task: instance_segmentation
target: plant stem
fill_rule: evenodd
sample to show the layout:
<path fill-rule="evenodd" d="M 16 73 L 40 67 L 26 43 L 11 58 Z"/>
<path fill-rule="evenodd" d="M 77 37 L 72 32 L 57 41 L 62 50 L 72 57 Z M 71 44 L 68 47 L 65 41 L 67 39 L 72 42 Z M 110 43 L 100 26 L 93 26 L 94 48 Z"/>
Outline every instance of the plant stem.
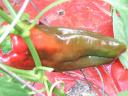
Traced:
<path fill-rule="evenodd" d="M 17 30 L 19 31 L 17 32 L 21 32 L 25 31 L 23 32 L 28 32 L 36 23 L 41 16 L 49 10 L 54 7 L 58 5 L 59 4 L 63 3 L 64 2 L 68 0 L 57 0 L 57 1 L 51 4 L 41 11 L 41 13 L 37 15 L 37 16 L 31 26 L 26 29 L 28 30 L 24 30 L 23 27 L 19 26 L 18 25 L 19 24 L 15 24 L 17 23 L 16 20 L 20 20 L 19 19 L 22 14 L 20 14 L 20 16 L 16 18 L 14 24 L 13 22 L 13 26 L 12 29 L 13 27 Z M 33 58 L 37 69 L 41 67 L 42 67 L 42 65 L 38 54 L 30 38 L 28 37 L 23 37 L 28 45 L 28 46 Z M 17 77 L 17 75 L 12 73 L 7 69 L 8 70 L 4 69 L 2 70 L 5 70 L 8 74 L 9 72 L 9 75 L 15 78 L 22 83 L 24 84 L 24 82 L 27 87 L 32 89 L 33 90 L 35 89 L 31 88 L 31 86 L 27 85 L 25 81 L 21 79 L 18 78 L 18 80 Z M 12 22 L 12 20 L 4 11 L 0 10 L 0 16 L 6 21 L 10 23 Z M 43 80 L 43 81 L 44 84 L 47 90 L 48 95 L 50 94 L 50 90 L 49 92 L 51 85 L 51 83 L 47 80 Z M 45 75 L 41 73 L 43 72 L 44 74 L 44 70 L 41 70 L 37 75 L 33 74 L 38 77 L 34 77 L 32 78 L 36 78 L 40 83 L 42 80 L 38 78 L 40 78 Z M 24 73 L 27 75 L 22 74 L 26 71 L 22 72 L 24 71 L 20 72 L 22 71 L 13 70 L 13 71 L 18 73 L 22 76 L 24 77 L 26 76 L 31 77 L 30 75 L 31 75 L 34 73 L 30 74 Z M 53 90 L 55 93 L 56 94 L 60 94 L 62 95 L 57 95 L 60 96 L 65 96 L 63 95 L 62 94 L 62 92 L 58 92 L 60 91 L 56 88 Z M 21 12 L 21 10 L 20 9 L 21 13 L 23 13 L 24 9 L 23 11 L 24 7 Z M 26 0 L 24 1 L 28 1 L 30 0 Z M 19 27 L 17 29 L 17 25 Z M 40 96 L 42 96 L 41 94 Z"/>
<path fill-rule="evenodd" d="M 15 26 L 16 25 L 18 21 L 21 21 L 19 20 L 27 6 L 30 0 L 25 0 L 21 8 L 16 16 L 16 17 L 11 24 L 8 29 L 4 32 L 0 38 L 0 45 L 2 43 L 11 31 Z"/>
<path fill-rule="evenodd" d="M 30 38 L 28 37 L 26 37 L 24 38 L 27 44 L 30 51 L 35 62 L 36 67 L 41 67 L 42 65 L 38 54 Z"/>
<path fill-rule="evenodd" d="M 32 57 L 33 57 L 36 68 L 36 70 L 35 71 L 39 73 L 35 73 L 38 75 L 42 78 L 44 75 L 44 71 L 53 71 L 53 68 L 45 67 L 43 67 L 39 56 L 30 38 L 31 37 L 24 37 L 25 40 L 31 53 Z"/>
<path fill-rule="evenodd" d="M 29 37 L 26 37 L 25 35 L 24 39 L 26 40 L 26 44 L 27 43 L 32 55 L 34 59 L 34 61 L 37 67 L 43 66 L 42 65 L 39 58 L 38 53 L 37 53 L 35 48 Z M 13 22 L 12 21 L 12 20 L 4 11 L 0 9 L 0 15 L 3 19 L 9 23 Z M 23 28 L 17 24 L 15 27 L 18 32 L 21 32 L 19 33 L 20 35 L 22 31 L 23 33 Z M 44 67 L 44 71 L 46 69 L 47 70 L 49 69 Z M 51 70 L 51 69 L 50 68 L 50 70 Z"/>
<path fill-rule="evenodd" d="M 10 70 L 18 75 L 19 75 L 25 79 L 28 80 L 35 82 L 37 82 L 39 77 L 37 76 L 39 75 L 34 74 L 34 72 L 30 70 L 26 70 L 16 69 L 5 65 L 5 64 L 2 66 L 4 66 L 9 70 Z"/>
<path fill-rule="evenodd" d="M 57 95 L 55 96 L 65 96 L 65 94 L 63 90 L 61 89 L 59 89 L 55 87 L 54 86 L 53 93 Z M 47 80 L 48 81 L 44 81 L 47 82 L 48 88 L 51 88 L 52 88 L 52 87 L 51 83 Z M 50 91 L 50 89 L 49 90 L 49 94 L 51 94 Z"/>
<path fill-rule="evenodd" d="M 27 43 L 33 57 L 34 58 L 36 58 L 34 60 L 37 67 L 38 65 L 38 67 L 42 65 L 39 58 L 38 53 L 37 54 L 36 50 L 33 45 L 30 39 L 28 38 L 30 37 L 25 37 L 26 43 Z M 9 23 L 13 22 L 12 21 L 12 20 L 4 11 L 0 9 L 0 15 L 3 19 Z M 20 26 L 16 25 L 16 27 L 15 27 L 17 31 L 22 31 L 23 30 Z"/>
<path fill-rule="evenodd" d="M 48 11 L 56 6 L 65 2 L 69 0 L 58 0 L 54 2 L 43 9 L 42 10 L 35 18 L 31 25 L 29 26 L 31 27 L 27 27 L 29 28 L 24 31 L 26 31 L 30 30 L 34 25 L 35 27 L 35 25 L 39 19 L 40 18 Z"/>
<path fill-rule="evenodd" d="M 10 24 L 12 22 L 12 18 L 7 15 L 4 11 L 0 9 L 0 17 L 4 20 Z M 23 31 L 21 27 L 20 27 L 17 23 L 15 27 L 14 27 L 17 31 L 18 32 L 22 32 Z"/>
<path fill-rule="evenodd" d="M 10 3 L 9 0 L 3 0 L 4 4 L 6 7 L 6 9 L 7 7 L 12 17 L 15 18 L 16 17 L 16 13 L 14 9 Z"/>
<path fill-rule="evenodd" d="M 63 83 L 63 81 L 57 81 L 51 86 L 50 91 L 50 96 L 52 96 L 52 93 L 54 89 L 55 89 L 57 85 L 59 85 Z"/>
<path fill-rule="evenodd" d="M 4 68 L 3 64 L 0 63 L 0 68 L 10 76 L 14 78 L 18 81 L 24 85 L 28 88 L 30 89 L 41 96 L 45 96 L 41 93 L 37 91 L 39 90 L 37 90 L 32 86 L 28 83 L 25 83 L 27 82 L 20 77 L 16 75 L 16 74 L 9 70 L 5 67 Z"/>
<path fill-rule="evenodd" d="M 48 96 L 52 96 L 50 94 L 50 90 L 47 82 L 46 80 L 43 82 L 46 89 L 47 95 Z"/>

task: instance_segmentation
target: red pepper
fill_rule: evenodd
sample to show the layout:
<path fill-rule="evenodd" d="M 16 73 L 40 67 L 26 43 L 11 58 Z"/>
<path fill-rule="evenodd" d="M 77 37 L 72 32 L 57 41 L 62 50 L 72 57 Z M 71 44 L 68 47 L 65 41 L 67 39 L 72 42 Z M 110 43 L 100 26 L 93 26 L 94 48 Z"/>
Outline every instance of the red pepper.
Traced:
<path fill-rule="evenodd" d="M 98 34 L 91 32 L 83 30 L 79 30 L 64 28 L 42 26 L 37 25 L 29 31 L 32 33 L 30 35 L 31 39 L 37 50 L 44 66 L 52 67 L 57 71 L 63 71 L 79 69 L 92 66 L 96 66 L 102 64 L 107 64 L 111 62 L 126 49 L 125 45 L 109 37 Z M 32 58 L 28 48 L 24 40 L 19 36 L 12 34 L 9 36 L 11 37 L 12 45 L 12 49 L 10 52 L 3 54 L 1 50 L 1 53 L 0 60 L 4 63 L 8 64 L 10 66 L 22 69 L 30 69 L 34 68 L 34 62 Z"/>
<path fill-rule="evenodd" d="M 4 54 L 2 51 L 2 48 L 0 51 L 0 61 L 1 61 L 6 64 L 13 67 L 21 69 L 32 69 L 34 66 L 34 62 L 31 56 L 27 46 L 25 42 L 24 41 L 21 36 L 17 36 L 17 35 L 12 34 L 10 35 L 12 42 L 12 50 L 9 52 Z"/>
<path fill-rule="evenodd" d="M 118 56 L 123 52 L 127 49 L 126 48 L 124 44 L 119 42 L 112 38 L 92 32 L 84 30 L 80 30 L 67 28 L 55 27 L 48 27 L 43 25 L 38 25 L 31 29 L 31 34 L 30 36 L 33 43 L 38 51 L 40 57 L 42 61 L 42 64 L 45 66 L 53 67 L 56 71 L 63 71 L 79 69 L 92 66 L 96 66 L 102 64 L 107 64 L 111 62 L 112 62 L 112 60 Z"/>

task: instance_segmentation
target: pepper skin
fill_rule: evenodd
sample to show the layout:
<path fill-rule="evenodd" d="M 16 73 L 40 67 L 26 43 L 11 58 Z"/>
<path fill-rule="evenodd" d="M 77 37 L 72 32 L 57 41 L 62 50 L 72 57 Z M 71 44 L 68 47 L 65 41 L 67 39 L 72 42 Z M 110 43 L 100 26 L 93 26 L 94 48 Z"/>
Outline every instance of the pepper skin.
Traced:
<path fill-rule="evenodd" d="M 103 64 L 107 64 L 111 62 L 123 52 L 126 50 L 126 46 L 118 41 L 110 37 L 105 36 L 96 33 L 83 30 L 79 30 L 66 28 L 54 27 L 48 27 L 44 25 L 37 25 L 39 26 L 35 26 L 31 31 L 31 36 L 30 34 L 31 39 L 35 46 L 38 51 L 40 57 L 42 61 L 42 65 L 52 67 L 56 70 L 54 71 L 66 71 L 84 68 L 86 67 L 95 66 Z"/>
<path fill-rule="evenodd" d="M 10 34 L 10 36 L 12 44 L 12 49 L 11 51 L 7 53 L 3 53 L 1 48 L 0 51 L 0 61 L 3 63 L 8 65 L 9 66 L 16 67 L 14 68 L 24 69 L 28 70 L 34 68 L 34 62 L 28 49 L 27 45 L 21 36 L 16 35 L 12 34 Z"/>
<path fill-rule="evenodd" d="M 30 37 L 38 52 L 42 63 L 42 65 L 54 68 L 56 72 L 57 71 L 67 71 L 72 70 L 79 69 L 92 66 L 97 66 L 103 64 L 109 64 L 123 52 L 127 49 L 126 48 L 124 44 L 119 42 L 112 38 L 105 36 L 96 33 L 83 30 L 79 30 L 66 28 L 54 27 L 49 27 L 42 25 L 36 25 L 35 27 L 30 30 Z M 12 50 L 8 53 L 4 54 L 1 49 L 0 52 L 0 61 L 8 65 L 16 68 L 28 70 L 34 68 L 34 62 L 27 46 L 27 45 L 23 39 L 19 36 L 12 34 L 10 35 L 12 42 Z"/>

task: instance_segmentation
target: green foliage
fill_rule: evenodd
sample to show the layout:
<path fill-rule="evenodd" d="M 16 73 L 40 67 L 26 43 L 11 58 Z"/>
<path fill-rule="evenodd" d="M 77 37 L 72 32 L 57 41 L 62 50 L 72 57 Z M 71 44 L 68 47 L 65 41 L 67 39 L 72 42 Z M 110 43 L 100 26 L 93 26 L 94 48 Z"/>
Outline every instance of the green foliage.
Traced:
<path fill-rule="evenodd" d="M 12 45 L 10 37 L 9 36 L 3 41 L 5 42 L 2 42 L 0 46 L 2 49 L 2 51 L 3 53 L 7 53 L 12 50 L 12 46 L 10 45 Z"/>
<path fill-rule="evenodd" d="M 122 92 L 121 92 L 117 95 L 120 96 L 128 96 L 128 91 L 124 91 Z"/>
<path fill-rule="evenodd" d="M 1 25 L 4 21 L 1 17 L 0 20 L 0 27 Z"/>
<path fill-rule="evenodd" d="M 22 84 L 17 81 L 13 79 L 9 76 L 6 75 L 8 74 L 4 74 L 4 76 L 1 76 L 0 79 L 0 96 L 33 96 L 28 93 L 32 92 L 27 88 L 22 85 Z"/>
<path fill-rule="evenodd" d="M 21 21 L 29 20 L 30 18 L 29 14 L 28 13 L 24 13 L 21 18 Z"/>
<path fill-rule="evenodd" d="M 64 89 L 64 84 L 61 84 L 62 88 L 58 90 L 57 88 L 54 88 L 53 91 L 56 95 L 57 96 L 65 96 Z M 46 81 L 50 90 L 51 87 L 51 83 L 48 81 Z"/>
<path fill-rule="evenodd" d="M 128 26 L 128 19 L 127 21 L 128 15 L 128 10 L 127 12 L 128 8 L 128 0 L 119 0 L 121 1 L 113 0 L 109 0 L 111 1 L 104 0 L 107 2 L 111 4 L 112 6 L 113 11 L 112 12 L 113 23 L 114 37 L 121 42 L 123 42 L 127 47 L 128 48 L 128 29 L 127 24 Z M 127 50 L 127 51 L 122 54 L 119 58 L 121 63 L 122 63 L 124 67 L 128 69 L 128 49 Z"/>
<path fill-rule="evenodd" d="M 16 16 L 16 13 L 9 1 L 10 0 L 3 0 L 3 2 L 6 7 L 10 13 L 13 18 L 17 17 Z"/>

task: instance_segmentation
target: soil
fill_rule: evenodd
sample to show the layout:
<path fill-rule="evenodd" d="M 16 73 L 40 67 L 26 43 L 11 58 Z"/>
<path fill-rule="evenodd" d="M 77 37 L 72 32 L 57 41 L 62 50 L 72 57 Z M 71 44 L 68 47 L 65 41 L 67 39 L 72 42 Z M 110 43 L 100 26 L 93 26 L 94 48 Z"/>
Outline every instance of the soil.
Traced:
<path fill-rule="evenodd" d="M 86 83 L 82 81 L 76 81 L 75 87 L 74 85 L 67 93 L 66 96 L 99 96 L 93 91 L 92 90 L 87 83 Z"/>

